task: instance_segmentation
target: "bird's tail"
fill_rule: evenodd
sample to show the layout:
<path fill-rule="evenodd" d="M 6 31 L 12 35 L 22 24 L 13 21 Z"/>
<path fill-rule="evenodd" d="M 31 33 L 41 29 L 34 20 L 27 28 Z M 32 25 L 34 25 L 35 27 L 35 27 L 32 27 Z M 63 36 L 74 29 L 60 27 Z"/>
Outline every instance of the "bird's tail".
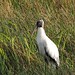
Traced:
<path fill-rule="evenodd" d="M 58 68 L 60 64 L 60 61 L 58 57 L 55 61 L 56 61 Z"/>

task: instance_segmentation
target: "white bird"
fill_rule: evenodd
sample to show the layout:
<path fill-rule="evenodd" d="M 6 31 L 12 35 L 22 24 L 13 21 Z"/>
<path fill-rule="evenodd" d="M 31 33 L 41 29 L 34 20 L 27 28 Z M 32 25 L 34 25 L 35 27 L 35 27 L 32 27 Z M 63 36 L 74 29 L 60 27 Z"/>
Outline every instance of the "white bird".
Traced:
<path fill-rule="evenodd" d="M 49 61 L 53 62 L 56 66 L 57 69 L 59 66 L 59 52 L 57 47 L 54 43 L 54 42 L 49 39 L 46 34 L 44 28 L 44 21 L 43 20 L 39 20 L 39 22 L 38 20 L 36 24 L 38 31 L 37 30 L 37 35 L 36 39 L 39 51 L 44 57 L 47 64 L 49 63 Z"/>

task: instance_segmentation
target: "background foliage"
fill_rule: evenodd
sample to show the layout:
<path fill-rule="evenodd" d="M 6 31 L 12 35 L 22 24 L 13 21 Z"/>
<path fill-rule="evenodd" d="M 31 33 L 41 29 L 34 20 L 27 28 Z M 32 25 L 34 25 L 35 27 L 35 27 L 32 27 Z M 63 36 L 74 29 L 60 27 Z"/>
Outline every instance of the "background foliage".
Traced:
<path fill-rule="evenodd" d="M 75 0 L 0 0 L 0 75 L 75 75 L 75 4 Z M 45 23 L 45 30 L 47 34 L 48 37 L 55 42 L 59 49 L 60 55 L 60 68 L 57 70 L 56 70 L 50 66 L 49 68 L 44 61 L 43 57 L 39 54 L 37 50 L 35 38 L 36 38 L 36 33 L 34 33 L 33 37 L 31 34 L 35 26 L 37 20 L 39 20 L 40 19 L 44 19 Z"/>

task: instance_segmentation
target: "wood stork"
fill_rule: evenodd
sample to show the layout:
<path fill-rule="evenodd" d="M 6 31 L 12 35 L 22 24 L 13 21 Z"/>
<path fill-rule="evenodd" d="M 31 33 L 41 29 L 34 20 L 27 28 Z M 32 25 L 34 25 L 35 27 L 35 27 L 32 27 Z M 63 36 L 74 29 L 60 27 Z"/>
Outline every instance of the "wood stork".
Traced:
<path fill-rule="evenodd" d="M 37 20 L 36 26 L 38 30 L 37 31 L 37 35 L 36 40 L 38 48 L 40 53 L 44 56 L 45 60 L 46 63 L 49 64 L 49 61 L 53 62 L 53 65 L 55 65 L 57 69 L 59 66 L 59 52 L 57 47 L 54 43 L 54 42 L 49 39 L 46 35 L 44 28 L 44 21 L 43 20 L 39 20 L 38 22 Z"/>

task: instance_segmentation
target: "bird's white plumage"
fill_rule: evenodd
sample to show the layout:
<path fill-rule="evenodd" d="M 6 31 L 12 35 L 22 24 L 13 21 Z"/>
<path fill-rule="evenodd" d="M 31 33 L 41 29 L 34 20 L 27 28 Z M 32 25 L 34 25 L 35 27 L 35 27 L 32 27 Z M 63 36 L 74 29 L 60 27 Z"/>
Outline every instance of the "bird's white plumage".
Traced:
<path fill-rule="evenodd" d="M 44 30 L 43 27 L 39 27 L 38 30 L 36 39 L 39 50 L 39 52 L 43 55 L 45 55 L 45 52 L 44 47 L 46 47 L 46 51 L 50 56 L 50 57 L 54 59 L 58 65 L 59 67 L 59 52 L 57 47 L 54 43 L 54 42 L 49 39 L 46 35 Z"/>

